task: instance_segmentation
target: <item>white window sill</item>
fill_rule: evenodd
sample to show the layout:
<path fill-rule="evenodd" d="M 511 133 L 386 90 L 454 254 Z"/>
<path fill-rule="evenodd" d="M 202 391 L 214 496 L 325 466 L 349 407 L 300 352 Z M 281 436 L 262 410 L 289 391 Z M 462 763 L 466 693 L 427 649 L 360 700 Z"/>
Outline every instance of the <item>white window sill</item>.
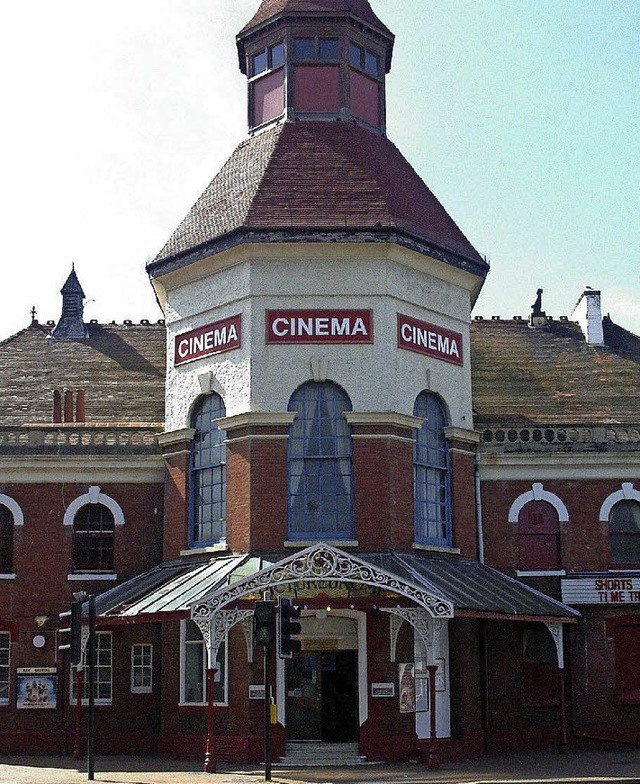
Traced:
<path fill-rule="evenodd" d="M 180 556 L 188 556 L 227 552 L 229 549 L 226 542 L 222 542 L 214 545 L 189 549 L 180 551 Z"/>
<path fill-rule="evenodd" d="M 566 576 L 566 570 L 563 569 L 559 570 L 516 570 L 516 576 L 521 577 L 538 577 L 561 576 Z"/>
<path fill-rule="evenodd" d="M 118 579 L 116 573 L 83 572 L 81 573 L 69 573 L 67 579 L 70 581 L 115 581 Z"/>
<path fill-rule="evenodd" d="M 460 549 L 451 547 L 434 545 L 423 544 L 414 542 L 412 546 L 414 550 L 428 551 L 446 553 L 460 555 Z"/>
<path fill-rule="evenodd" d="M 16 573 L 1 573 L 0 576 L 0 580 L 15 580 L 17 576 Z"/>
<path fill-rule="evenodd" d="M 359 547 L 359 540 L 287 540 L 283 543 L 285 548 L 297 548 L 297 549 L 310 547 L 310 546 L 319 544 L 321 542 L 330 546 L 338 548 L 355 548 Z"/>

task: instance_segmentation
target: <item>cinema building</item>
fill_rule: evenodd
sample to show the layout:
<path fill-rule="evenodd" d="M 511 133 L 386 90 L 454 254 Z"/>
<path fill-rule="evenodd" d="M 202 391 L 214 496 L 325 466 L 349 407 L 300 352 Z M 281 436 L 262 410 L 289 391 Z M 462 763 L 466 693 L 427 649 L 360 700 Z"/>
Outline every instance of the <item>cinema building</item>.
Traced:
<path fill-rule="evenodd" d="M 159 324 L 86 324 L 80 282 L 73 271 L 63 289 L 62 315 L 56 323 L 34 323 L 0 345 L 0 717 L 0 754 L 26 751 L 71 752 L 79 737 L 76 706 L 84 713 L 81 681 L 57 648 L 57 616 L 80 590 L 96 596 L 98 635 L 96 741 L 98 752 L 204 756 L 209 770 L 219 761 L 262 761 L 264 661 L 251 633 L 256 600 L 289 598 L 302 609 L 301 654 L 272 660 L 273 755 L 299 765 L 303 754 L 320 754 L 325 761 L 457 759 L 505 749 L 574 744 L 578 738 L 640 740 L 640 402 L 640 340 L 600 313 L 600 292 L 586 289 L 570 317 L 545 315 L 540 294 L 529 316 L 510 320 L 473 318 L 472 311 L 489 267 L 385 133 L 385 78 L 391 67 L 394 37 L 365 0 L 265 0 L 237 38 L 240 68 L 247 78 L 249 133 L 147 269 L 165 317 Z"/>

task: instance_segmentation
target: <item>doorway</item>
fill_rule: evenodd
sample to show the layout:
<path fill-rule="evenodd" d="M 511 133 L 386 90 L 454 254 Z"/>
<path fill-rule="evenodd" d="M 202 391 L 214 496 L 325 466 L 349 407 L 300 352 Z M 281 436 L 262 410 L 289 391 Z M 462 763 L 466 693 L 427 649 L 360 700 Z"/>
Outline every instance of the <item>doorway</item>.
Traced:
<path fill-rule="evenodd" d="M 357 742 L 359 725 L 358 700 L 358 669 L 357 652 L 353 650 L 338 651 L 306 652 L 286 662 L 286 689 L 287 739 L 292 741 Z"/>

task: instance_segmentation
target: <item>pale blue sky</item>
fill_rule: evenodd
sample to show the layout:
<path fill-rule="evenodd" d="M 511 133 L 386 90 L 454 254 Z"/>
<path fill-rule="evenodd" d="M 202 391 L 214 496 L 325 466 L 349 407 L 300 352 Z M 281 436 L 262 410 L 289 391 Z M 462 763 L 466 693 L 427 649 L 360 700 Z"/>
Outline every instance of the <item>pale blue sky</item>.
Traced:
<path fill-rule="evenodd" d="M 543 305 L 550 316 L 569 315 L 585 284 L 602 290 L 603 308 L 620 324 L 640 334 L 640 4 L 639 0 L 371 0 L 372 7 L 396 35 L 394 61 L 387 88 L 388 133 L 479 251 L 490 258 L 492 269 L 474 313 L 484 315 L 527 316 L 538 286 L 545 289 Z M 235 35 L 258 7 L 258 0 L 57 0 L 32 0 L 0 6 L 0 82 L 5 108 L 0 140 L 4 294 L 0 320 L 0 339 L 28 325 L 32 304 L 42 321 L 59 318 L 60 290 L 73 261 L 88 299 L 85 316 L 103 321 L 161 317 L 144 269 L 246 132 L 245 82 L 237 67 Z"/>

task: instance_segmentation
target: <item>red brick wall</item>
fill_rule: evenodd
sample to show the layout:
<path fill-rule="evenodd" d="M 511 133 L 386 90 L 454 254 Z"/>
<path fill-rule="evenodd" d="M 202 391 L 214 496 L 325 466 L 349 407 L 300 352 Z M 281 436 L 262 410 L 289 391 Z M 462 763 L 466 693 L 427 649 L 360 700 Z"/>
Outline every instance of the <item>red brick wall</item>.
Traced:
<path fill-rule="evenodd" d="M 561 566 L 568 571 L 601 571 L 609 568 L 608 525 L 599 522 L 599 510 L 607 497 L 621 488 L 622 480 L 547 480 L 542 483 L 544 490 L 558 496 L 566 506 L 569 514 L 569 523 L 560 523 Z M 534 480 L 530 481 L 517 480 L 509 481 L 483 481 L 481 491 L 486 561 L 491 565 L 501 570 L 511 572 L 517 568 L 518 558 L 517 525 L 508 522 L 509 508 L 520 495 L 531 491 Z"/>
<path fill-rule="evenodd" d="M 462 555 L 473 558 L 477 557 L 477 533 L 475 487 L 475 455 L 469 451 L 468 445 L 452 442 L 450 451 L 451 463 L 451 486 L 453 537 L 453 546 L 459 548 Z"/>
<path fill-rule="evenodd" d="M 165 452 L 164 519 L 163 542 L 163 560 L 169 560 L 177 558 L 182 550 L 188 548 L 188 493 L 189 471 L 189 443 L 174 446 Z"/>

